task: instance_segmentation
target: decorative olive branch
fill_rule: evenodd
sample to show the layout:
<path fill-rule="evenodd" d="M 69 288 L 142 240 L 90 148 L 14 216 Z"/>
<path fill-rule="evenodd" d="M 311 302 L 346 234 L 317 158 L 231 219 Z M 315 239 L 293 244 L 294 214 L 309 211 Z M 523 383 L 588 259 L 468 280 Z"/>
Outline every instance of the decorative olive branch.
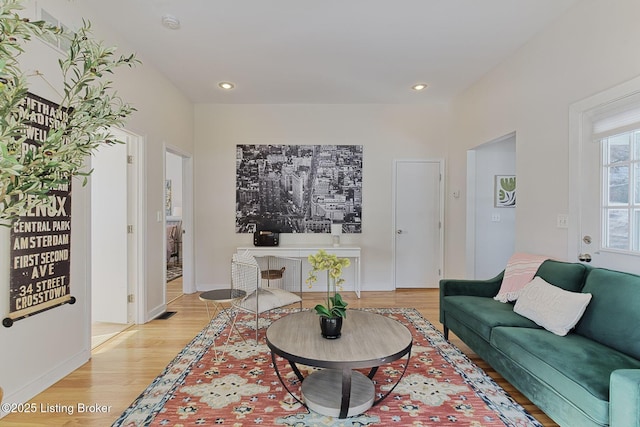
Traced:
<path fill-rule="evenodd" d="M 135 109 L 120 98 L 112 88 L 112 82 L 105 78 L 120 66 L 132 67 L 139 63 L 134 54 L 117 57 L 115 47 L 105 47 L 103 43 L 91 38 L 91 22 L 83 21 L 83 27 L 71 35 L 43 21 L 32 21 L 21 18 L 18 12 L 23 9 L 22 0 L 3 0 L 0 4 L 0 225 L 7 225 L 37 205 L 49 203 L 49 192 L 69 182 L 75 176 L 84 176 L 83 186 L 87 181 L 87 176 L 92 172 L 83 170 L 86 158 L 97 150 L 100 146 L 119 142 L 109 130 L 113 127 L 121 127 L 127 118 Z M 59 105 L 65 115 L 59 126 L 48 133 L 46 139 L 37 147 L 27 149 L 22 146 L 27 138 L 25 133 L 30 119 L 29 106 L 24 102 L 28 91 L 25 73 L 20 68 L 17 57 L 24 52 L 24 46 L 34 37 L 52 40 L 68 39 L 71 47 L 58 62 L 63 78 L 63 95 Z"/>

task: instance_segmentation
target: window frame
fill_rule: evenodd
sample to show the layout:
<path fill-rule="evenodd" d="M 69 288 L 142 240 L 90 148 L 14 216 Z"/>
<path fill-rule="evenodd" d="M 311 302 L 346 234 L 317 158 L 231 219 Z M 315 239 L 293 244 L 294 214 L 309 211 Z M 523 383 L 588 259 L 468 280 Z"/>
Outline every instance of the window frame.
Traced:
<path fill-rule="evenodd" d="M 602 250 L 626 253 L 634 255 L 640 255 L 640 220 L 636 219 L 640 210 L 640 181 L 636 175 L 640 170 L 640 121 L 635 129 L 625 130 L 620 133 L 615 133 L 601 138 L 597 141 L 600 145 L 600 168 L 601 174 L 600 178 L 601 188 L 600 211 L 601 209 L 600 222 L 601 230 L 600 245 Z M 611 215 L 612 211 L 626 211 L 626 225 L 627 237 L 624 248 L 615 246 L 612 242 Z M 617 201 L 611 201 L 611 169 L 620 167 L 626 168 L 626 202 Z M 611 158 L 611 147 L 612 139 L 618 139 L 623 136 L 627 138 L 628 154 L 624 160 L 616 160 Z"/>

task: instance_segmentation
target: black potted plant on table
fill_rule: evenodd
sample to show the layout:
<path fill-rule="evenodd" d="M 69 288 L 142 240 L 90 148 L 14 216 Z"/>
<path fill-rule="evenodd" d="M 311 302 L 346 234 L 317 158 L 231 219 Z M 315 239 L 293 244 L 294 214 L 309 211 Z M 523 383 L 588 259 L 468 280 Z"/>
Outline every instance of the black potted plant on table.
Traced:
<path fill-rule="evenodd" d="M 348 258 L 340 258 L 333 254 L 328 254 L 325 250 L 320 250 L 314 255 L 309 255 L 308 260 L 312 268 L 306 281 L 310 288 L 317 280 L 317 273 L 321 271 L 327 271 L 327 286 L 326 305 L 319 304 L 314 307 L 315 311 L 320 317 L 320 321 L 322 336 L 328 339 L 340 338 L 343 318 L 346 318 L 346 308 L 348 304 L 344 301 L 338 291 L 344 281 L 342 277 L 342 269 L 349 266 L 350 262 Z"/>

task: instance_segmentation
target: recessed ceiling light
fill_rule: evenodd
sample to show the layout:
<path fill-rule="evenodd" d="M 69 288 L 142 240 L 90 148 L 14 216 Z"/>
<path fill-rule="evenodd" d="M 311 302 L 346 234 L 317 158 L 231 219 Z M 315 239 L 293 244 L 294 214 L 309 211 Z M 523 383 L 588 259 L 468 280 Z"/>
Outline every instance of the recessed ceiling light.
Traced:
<path fill-rule="evenodd" d="M 222 82 L 218 83 L 218 85 L 219 87 L 225 90 L 229 90 L 234 89 L 235 85 L 233 83 L 229 82 Z"/>
<path fill-rule="evenodd" d="M 414 91 L 421 91 L 427 88 L 428 86 L 427 84 L 423 83 L 418 83 L 420 84 L 416 84 L 411 87 Z"/>
<path fill-rule="evenodd" d="M 163 26 L 169 29 L 176 30 L 180 28 L 180 21 L 175 16 L 167 14 L 166 14 L 161 17 L 161 22 Z"/>

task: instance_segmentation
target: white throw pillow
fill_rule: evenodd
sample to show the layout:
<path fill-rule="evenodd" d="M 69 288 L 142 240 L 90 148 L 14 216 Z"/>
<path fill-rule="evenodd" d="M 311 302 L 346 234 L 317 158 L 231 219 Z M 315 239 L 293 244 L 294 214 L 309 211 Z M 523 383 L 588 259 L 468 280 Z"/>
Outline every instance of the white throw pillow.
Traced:
<path fill-rule="evenodd" d="M 523 288 L 514 307 L 515 312 L 533 321 L 556 335 L 564 336 L 575 326 L 582 316 L 592 297 L 591 293 L 582 293 L 570 292 L 550 284 L 539 277 L 535 277 L 532 281 Z"/>
<path fill-rule="evenodd" d="M 293 293 L 277 288 L 272 288 L 268 289 L 259 289 L 245 297 L 238 305 L 243 308 L 252 312 L 256 312 L 260 314 L 266 311 L 300 302 L 301 301 L 301 297 Z"/>

